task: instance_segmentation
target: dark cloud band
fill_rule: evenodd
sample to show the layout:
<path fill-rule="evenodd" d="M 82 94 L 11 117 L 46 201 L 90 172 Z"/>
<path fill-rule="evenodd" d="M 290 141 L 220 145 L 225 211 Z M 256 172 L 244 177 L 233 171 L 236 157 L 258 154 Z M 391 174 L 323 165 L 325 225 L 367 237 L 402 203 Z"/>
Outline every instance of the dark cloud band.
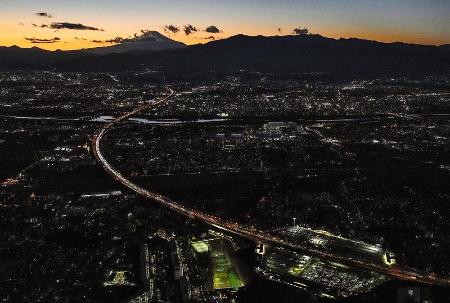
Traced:
<path fill-rule="evenodd" d="M 45 24 L 38 25 L 34 23 L 32 23 L 33 28 L 34 27 L 47 28 L 49 27 L 49 25 Z"/>
<path fill-rule="evenodd" d="M 34 44 L 48 44 L 60 42 L 61 40 L 60 38 L 56 37 L 50 39 L 40 38 L 33 38 L 35 37 L 29 38 L 27 37 L 24 39 Z"/>
<path fill-rule="evenodd" d="M 198 30 L 198 29 L 190 24 L 183 26 L 183 30 L 187 36 L 188 35 L 192 34 L 199 31 Z"/>
<path fill-rule="evenodd" d="M 180 31 L 180 28 L 178 26 L 172 25 L 167 25 L 164 27 L 164 31 L 174 33 L 176 33 Z"/>
<path fill-rule="evenodd" d="M 34 14 L 37 16 L 40 17 L 52 18 L 53 17 L 52 15 L 45 12 L 39 12 Z"/>
<path fill-rule="evenodd" d="M 205 32 L 210 33 L 214 33 L 212 34 L 219 33 L 222 31 L 220 29 L 213 25 L 212 26 L 208 26 L 205 30 Z"/>
<path fill-rule="evenodd" d="M 153 34 L 148 30 L 141 30 L 140 33 L 136 33 L 132 36 L 126 38 L 118 37 L 106 40 L 91 40 L 91 42 L 96 43 L 116 43 L 114 44 L 123 43 L 146 42 L 157 41 L 157 37 L 156 39 Z"/>
<path fill-rule="evenodd" d="M 100 44 L 109 43 L 114 43 L 116 44 L 125 42 L 129 42 L 131 41 L 126 41 L 130 39 L 125 39 L 121 37 L 117 37 L 115 38 L 114 38 L 106 40 L 101 40 L 93 39 L 95 40 L 90 40 L 90 42 L 95 43 L 102 43 Z M 82 39 L 85 40 L 87 39 Z"/>
<path fill-rule="evenodd" d="M 103 31 L 105 30 L 96 27 L 88 26 L 79 23 L 59 22 L 54 22 L 47 26 L 52 29 L 61 29 L 78 30 L 82 30 L 99 31 Z"/>

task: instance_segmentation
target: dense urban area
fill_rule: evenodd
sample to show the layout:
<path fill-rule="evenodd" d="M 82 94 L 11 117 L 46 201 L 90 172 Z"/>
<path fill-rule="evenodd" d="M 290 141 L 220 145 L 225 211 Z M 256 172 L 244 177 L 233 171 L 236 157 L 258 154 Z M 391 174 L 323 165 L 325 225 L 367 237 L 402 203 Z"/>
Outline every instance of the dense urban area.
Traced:
<path fill-rule="evenodd" d="M 142 72 L 110 73 L 0 72 L 0 299 L 4 302 L 291 302 L 299 299 L 303 302 L 447 302 L 450 297 L 450 221 L 450 79 L 443 77 L 332 81 L 318 75 L 285 75 L 241 72 L 222 78 L 199 79 L 194 77 L 172 82 L 148 69 Z M 103 156 L 124 176 L 139 186 L 168 197 L 190 209 L 225 222 L 305 245 L 304 250 L 258 242 L 173 212 L 127 188 L 107 173 L 97 160 L 93 142 L 98 131 L 119 116 L 157 100 L 168 93 L 168 87 L 175 92 L 169 99 L 112 126 L 101 142 Z M 390 267 L 410 270 L 447 283 L 418 283 L 394 278 L 383 270 Z M 353 265 L 355 260 L 364 260 L 383 269 L 379 271 Z M 333 252 L 332 262 L 317 251 Z"/>

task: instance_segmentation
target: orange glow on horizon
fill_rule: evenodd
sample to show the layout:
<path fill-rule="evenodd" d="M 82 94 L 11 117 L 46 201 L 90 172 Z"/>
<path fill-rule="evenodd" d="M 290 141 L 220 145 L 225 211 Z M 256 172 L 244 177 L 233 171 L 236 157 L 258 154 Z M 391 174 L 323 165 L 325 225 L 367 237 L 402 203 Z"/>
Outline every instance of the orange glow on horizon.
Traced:
<path fill-rule="evenodd" d="M 103 40 L 111 39 L 118 36 L 125 37 L 131 36 L 133 34 L 120 33 L 116 35 L 112 35 L 110 30 L 106 32 L 92 31 L 77 31 L 63 30 L 57 31 L 51 30 L 43 31 L 42 29 L 24 25 L 12 25 L 0 23 L 0 46 L 11 46 L 16 45 L 24 48 L 37 47 L 48 50 L 74 50 L 113 45 L 110 43 L 97 43 L 92 40 Z M 317 28 L 317 30 L 311 30 L 312 33 L 318 33 L 324 36 L 337 39 L 341 38 L 356 38 L 372 40 L 383 42 L 400 42 L 430 45 L 439 45 L 449 43 L 445 39 L 423 36 L 415 34 L 399 33 L 389 33 L 375 32 L 367 30 L 355 31 L 351 31 L 347 29 L 336 29 L 332 30 L 325 28 Z M 292 34 L 290 31 L 284 30 L 280 32 L 276 29 L 266 26 L 254 27 L 243 30 L 243 25 L 237 24 L 229 28 L 231 30 L 217 34 L 211 34 L 200 31 L 187 36 L 181 31 L 175 34 L 164 32 L 161 28 L 155 29 L 164 35 L 174 40 L 182 42 L 188 45 L 208 43 L 213 40 L 205 38 L 212 36 L 217 40 L 227 38 L 239 34 L 238 28 L 244 34 L 252 36 L 261 35 L 267 36 L 284 35 L 288 35 Z M 49 39 L 57 37 L 62 40 L 55 43 L 32 43 L 26 40 L 26 37 L 32 38 Z"/>

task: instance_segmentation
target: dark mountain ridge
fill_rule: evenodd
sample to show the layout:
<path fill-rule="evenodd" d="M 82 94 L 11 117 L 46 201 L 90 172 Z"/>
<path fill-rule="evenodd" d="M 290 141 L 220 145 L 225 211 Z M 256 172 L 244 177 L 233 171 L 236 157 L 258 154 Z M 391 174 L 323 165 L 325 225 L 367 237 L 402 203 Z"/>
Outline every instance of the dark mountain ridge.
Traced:
<path fill-rule="evenodd" d="M 404 75 L 450 75 L 450 51 L 434 46 L 428 46 L 399 43 L 386 43 L 357 39 L 333 39 L 315 35 L 265 37 L 261 36 L 251 37 L 242 35 L 238 35 L 227 39 L 215 41 L 202 45 L 195 45 L 182 49 L 157 52 L 137 52 L 132 55 L 128 54 L 113 55 L 72 61 L 57 66 L 64 70 L 88 70 L 121 71 L 145 68 L 171 74 L 206 73 L 213 71 L 219 73 L 228 73 L 240 70 L 275 73 L 313 73 L 355 76 Z"/>
<path fill-rule="evenodd" d="M 230 38 L 178 49 L 170 49 L 159 51 L 139 51 L 101 56 L 82 56 L 64 60 L 55 61 L 50 66 L 59 70 L 70 71 L 113 71 L 118 72 L 134 70 L 155 70 L 168 75 L 218 73 L 230 73 L 242 70 L 269 73 L 283 73 L 328 74 L 340 77 L 365 76 L 383 76 L 400 75 L 409 76 L 450 75 L 450 52 L 444 47 L 418 45 L 402 43 L 386 43 L 352 38 L 348 39 L 335 39 L 323 37 L 318 35 L 282 36 L 265 37 L 237 35 Z"/>
<path fill-rule="evenodd" d="M 73 60 L 83 58 L 92 57 L 95 55 L 79 51 L 63 51 L 59 50 L 53 51 L 48 51 L 37 47 L 27 48 L 21 48 L 17 46 L 5 47 L 0 47 L 0 69 L 17 69 L 42 68 L 47 65 L 54 64 L 60 62 Z"/>

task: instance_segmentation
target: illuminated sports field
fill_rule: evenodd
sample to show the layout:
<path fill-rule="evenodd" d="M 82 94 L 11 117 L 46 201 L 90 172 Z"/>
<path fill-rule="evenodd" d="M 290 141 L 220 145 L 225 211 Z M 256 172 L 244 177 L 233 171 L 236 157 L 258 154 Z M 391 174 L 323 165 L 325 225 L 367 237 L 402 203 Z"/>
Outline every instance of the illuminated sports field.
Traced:
<path fill-rule="evenodd" d="M 212 262 L 213 278 L 213 286 L 215 290 L 222 289 L 232 289 L 236 290 L 241 287 L 245 285 L 242 278 L 241 278 L 236 269 L 236 266 L 231 259 L 226 250 L 222 246 L 220 241 L 214 241 L 214 243 L 210 243 L 210 257 Z"/>

